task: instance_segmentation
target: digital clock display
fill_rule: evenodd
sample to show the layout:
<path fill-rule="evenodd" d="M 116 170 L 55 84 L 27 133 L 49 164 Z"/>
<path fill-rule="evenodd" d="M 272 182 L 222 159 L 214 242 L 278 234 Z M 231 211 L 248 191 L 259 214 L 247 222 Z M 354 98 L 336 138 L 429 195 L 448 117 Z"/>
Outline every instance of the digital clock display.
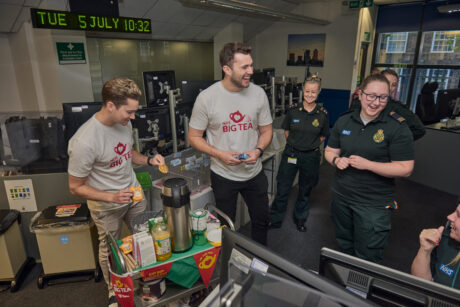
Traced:
<path fill-rule="evenodd" d="M 73 30 L 96 31 L 124 32 L 127 33 L 151 33 L 151 20 L 147 19 L 126 17 L 106 16 L 83 14 L 76 14 L 65 11 L 48 10 L 36 9 L 32 8 L 31 11 L 33 26 L 36 28 L 59 29 Z"/>

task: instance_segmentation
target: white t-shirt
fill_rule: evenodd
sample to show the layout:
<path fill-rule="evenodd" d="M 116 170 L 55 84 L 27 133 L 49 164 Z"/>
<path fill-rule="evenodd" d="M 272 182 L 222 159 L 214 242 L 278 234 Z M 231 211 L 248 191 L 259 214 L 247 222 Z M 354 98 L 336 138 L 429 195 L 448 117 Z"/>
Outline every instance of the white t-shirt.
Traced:
<path fill-rule="evenodd" d="M 272 123 L 268 99 L 264 90 L 258 86 L 251 83 L 249 87 L 239 92 L 231 92 L 225 89 L 220 80 L 200 93 L 197 98 L 194 106 L 190 122 L 190 127 L 199 130 L 206 130 L 207 143 L 220 150 L 239 152 L 245 152 L 256 148 L 259 136 L 259 132 L 258 127 L 268 125 Z M 254 165 L 249 165 L 244 163 L 234 166 L 227 165 L 218 159 L 211 157 L 211 170 L 217 174 L 230 180 L 239 181 L 245 181 L 254 177 L 261 171 L 262 167 L 260 158 Z"/>
<path fill-rule="evenodd" d="M 73 176 L 78 177 L 88 177 L 87 184 L 96 189 L 109 192 L 114 192 L 134 186 L 139 186 L 132 165 L 132 144 L 133 146 L 131 122 L 126 126 L 116 124 L 113 126 L 106 126 L 101 123 L 94 116 L 81 126 L 69 142 L 68 151 L 69 156 L 68 173 Z M 104 202 L 88 201 L 88 207 L 93 210 L 104 210 L 118 208 L 124 205 Z"/>

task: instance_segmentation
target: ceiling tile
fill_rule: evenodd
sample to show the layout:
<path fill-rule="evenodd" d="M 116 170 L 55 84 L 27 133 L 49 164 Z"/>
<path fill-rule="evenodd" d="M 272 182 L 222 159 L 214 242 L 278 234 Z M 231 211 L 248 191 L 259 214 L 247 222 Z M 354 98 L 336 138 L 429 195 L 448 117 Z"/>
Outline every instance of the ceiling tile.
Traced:
<path fill-rule="evenodd" d="M 6 4 L 0 4 L 0 32 L 10 32 L 14 22 L 19 14 L 21 10 L 21 6 Z"/>
<path fill-rule="evenodd" d="M 156 21 L 167 22 L 174 16 L 176 11 L 182 8 L 181 4 L 179 2 L 168 0 L 157 0 L 157 1 L 154 6 L 150 8 L 148 12 L 145 14 L 145 18 L 149 18 L 153 21 Z"/>
<path fill-rule="evenodd" d="M 175 10 L 174 14 L 170 20 L 170 22 L 184 24 L 191 24 L 196 18 L 200 16 L 203 12 L 202 10 L 192 8 L 180 7 L 179 9 Z"/>

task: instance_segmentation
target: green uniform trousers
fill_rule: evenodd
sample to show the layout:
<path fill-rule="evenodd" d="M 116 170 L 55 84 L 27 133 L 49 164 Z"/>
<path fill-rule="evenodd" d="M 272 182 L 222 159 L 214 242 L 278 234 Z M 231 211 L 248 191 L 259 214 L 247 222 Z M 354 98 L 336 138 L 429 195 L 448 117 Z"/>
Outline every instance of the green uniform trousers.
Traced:
<path fill-rule="evenodd" d="M 388 241 L 391 228 L 391 210 L 385 209 L 384 205 L 380 207 L 370 205 L 354 204 L 348 202 L 338 195 L 334 193 L 331 208 L 331 213 L 332 219 L 335 225 L 336 238 L 342 252 L 370 261 L 377 263 L 381 263 L 383 258 L 383 250 L 386 246 Z"/>
<path fill-rule="evenodd" d="M 270 218 L 271 224 L 275 226 L 280 226 L 284 218 L 288 202 L 289 195 L 292 185 L 298 171 L 299 173 L 299 180 L 298 184 L 299 190 L 297 200 L 295 204 L 294 215 L 294 219 L 305 222 L 308 216 L 309 205 L 308 201 L 311 190 L 317 184 L 320 161 L 321 154 L 319 150 L 315 150 L 306 152 L 297 151 L 289 145 L 285 146 L 277 175 L 277 194 L 271 207 Z M 296 164 L 289 163 L 288 158 L 294 159 L 296 159 Z"/>

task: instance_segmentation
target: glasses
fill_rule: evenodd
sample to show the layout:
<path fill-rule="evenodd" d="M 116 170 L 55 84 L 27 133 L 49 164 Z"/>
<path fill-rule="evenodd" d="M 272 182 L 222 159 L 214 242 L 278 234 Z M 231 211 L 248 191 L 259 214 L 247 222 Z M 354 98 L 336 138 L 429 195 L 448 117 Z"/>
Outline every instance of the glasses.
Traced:
<path fill-rule="evenodd" d="M 383 95 L 377 96 L 379 95 L 365 93 L 363 90 L 362 93 L 366 96 L 367 100 L 372 102 L 376 100 L 378 97 L 379 101 L 380 102 L 387 102 L 389 97 L 389 95 Z"/>

